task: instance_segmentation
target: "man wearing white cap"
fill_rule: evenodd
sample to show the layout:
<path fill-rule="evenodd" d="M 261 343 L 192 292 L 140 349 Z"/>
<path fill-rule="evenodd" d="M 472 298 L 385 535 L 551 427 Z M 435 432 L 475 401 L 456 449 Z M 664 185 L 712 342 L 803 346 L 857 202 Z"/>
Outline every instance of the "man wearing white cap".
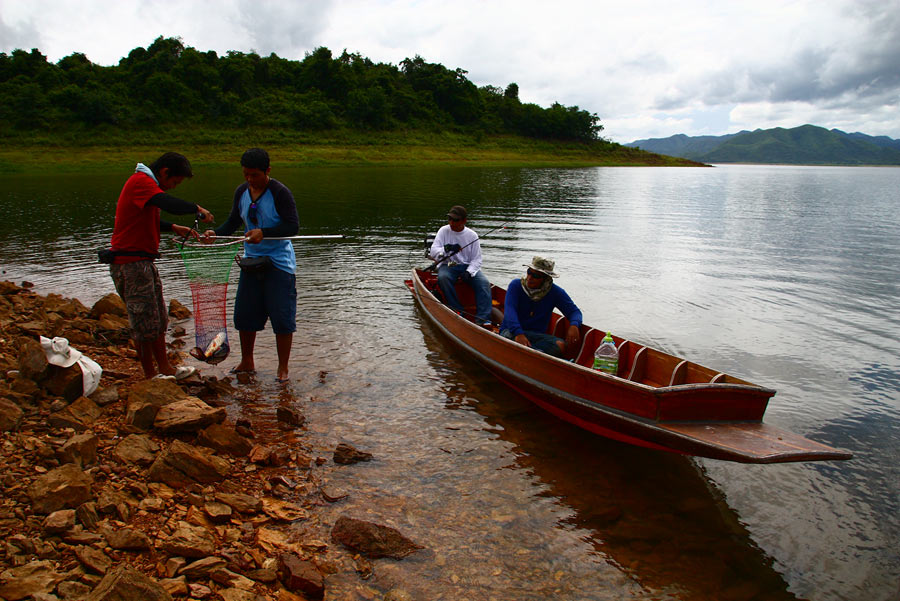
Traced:
<path fill-rule="evenodd" d="M 463 207 L 458 205 L 452 207 L 447 214 L 448 224 L 443 226 L 438 230 L 430 250 L 430 257 L 440 262 L 438 270 L 438 283 L 447 305 L 462 315 L 464 311 L 456 292 L 456 281 L 461 280 L 469 284 L 474 292 L 476 307 L 475 322 L 484 327 L 491 327 L 490 317 L 492 309 L 490 283 L 481 270 L 482 256 L 478 235 L 471 229 L 467 227 L 467 210 Z"/>

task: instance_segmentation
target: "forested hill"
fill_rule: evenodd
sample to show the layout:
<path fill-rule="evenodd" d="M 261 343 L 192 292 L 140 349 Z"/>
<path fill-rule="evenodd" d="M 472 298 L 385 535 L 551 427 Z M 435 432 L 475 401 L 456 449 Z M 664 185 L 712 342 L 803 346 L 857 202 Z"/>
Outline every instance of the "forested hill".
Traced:
<path fill-rule="evenodd" d="M 638 140 L 625 145 L 656 153 L 686 158 L 707 163 L 738 163 L 830 165 L 900 165 L 900 141 L 884 136 L 875 137 L 860 133 L 849 134 L 836 129 L 828 130 L 811 124 L 789 129 L 778 128 L 763 130 L 747 131 L 721 136 L 689 137 L 681 134 L 667 138 Z"/>
<path fill-rule="evenodd" d="M 135 48 L 115 66 L 97 66 L 77 52 L 51 64 L 37 49 L 0 53 L 0 123 L 9 131 L 51 131 L 87 129 L 147 128 L 163 124 L 222 127 L 256 126 L 301 131 L 348 129 L 385 131 L 415 129 L 492 134 L 510 134 L 549 140 L 592 142 L 598 140 L 602 127 L 596 114 L 577 108 L 554 104 L 548 108 L 519 101 L 517 85 L 476 87 L 466 76 L 466 71 L 427 62 L 419 56 L 403 60 L 399 66 L 374 62 L 358 54 L 343 53 L 336 58 L 327 47 L 317 48 L 299 60 L 230 51 L 223 56 L 186 47 L 179 39 L 158 37 L 148 48 Z"/>

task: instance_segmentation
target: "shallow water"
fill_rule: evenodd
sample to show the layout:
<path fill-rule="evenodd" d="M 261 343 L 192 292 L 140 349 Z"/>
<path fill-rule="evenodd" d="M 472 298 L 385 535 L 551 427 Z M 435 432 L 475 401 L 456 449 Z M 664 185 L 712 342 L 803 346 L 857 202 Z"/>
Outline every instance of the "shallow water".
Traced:
<path fill-rule="evenodd" d="M 343 233 L 344 241 L 297 241 L 299 320 L 292 358 L 291 394 L 300 399 L 309 419 L 308 444 L 325 451 L 343 440 L 374 454 L 376 461 L 331 470 L 330 483 L 353 492 L 349 499 L 323 509 L 325 521 L 344 512 L 394 526 L 429 549 L 401 561 L 378 560 L 373 590 L 399 584 L 425 599 L 895 599 L 898 593 L 900 516 L 900 346 L 897 310 L 900 267 L 899 168 L 774 167 L 546 169 L 303 169 L 280 172 L 272 172 L 296 193 L 304 234 Z M 423 266 L 422 237 L 437 230 L 448 207 L 461 202 L 471 210 L 471 225 L 484 236 L 485 272 L 497 284 L 518 276 L 534 253 L 555 258 L 560 283 L 581 307 L 588 323 L 777 390 L 765 421 L 855 454 L 851 462 L 750 466 L 664 455 L 589 436 L 537 410 L 500 385 L 480 365 L 456 354 L 420 315 L 403 283 L 413 266 Z M 107 243 L 125 169 L 111 176 L 4 176 L 0 205 L 10 227 L 0 235 L 0 278 L 35 282 L 38 291 L 75 295 L 88 305 L 113 288 L 93 252 Z M 199 202 L 224 220 L 239 171 L 200 171 L 175 193 Z M 274 379 L 274 337 L 266 331 L 257 345 L 258 382 L 250 393 L 255 413 L 279 402 Z M 167 294 L 189 305 L 190 295 L 179 256 L 171 251 L 159 264 Z M 330 582 L 333 598 L 367 598 L 357 580 Z M 239 360 L 235 351 L 224 363 L 203 370 L 222 375 Z"/>

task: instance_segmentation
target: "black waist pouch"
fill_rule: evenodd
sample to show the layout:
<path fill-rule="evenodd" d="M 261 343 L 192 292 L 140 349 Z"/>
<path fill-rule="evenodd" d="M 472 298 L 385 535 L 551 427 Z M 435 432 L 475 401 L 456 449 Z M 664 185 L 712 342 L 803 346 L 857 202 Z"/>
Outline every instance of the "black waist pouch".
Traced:
<path fill-rule="evenodd" d="M 242 272 L 257 274 L 265 273 L 273 264 L 272 260 L 270 256 L 246 257 L 239 256 L 235 258 Z"/>
<path fill-rule="evenodd" d="M 154 259 L 160 258 L 159 253 L 149 253 L 142 251 L 120 251 L 107 248 L 98 251 L 98 262 L 104 264 L 112 264 L 116 256 L 133 256 Z"/>

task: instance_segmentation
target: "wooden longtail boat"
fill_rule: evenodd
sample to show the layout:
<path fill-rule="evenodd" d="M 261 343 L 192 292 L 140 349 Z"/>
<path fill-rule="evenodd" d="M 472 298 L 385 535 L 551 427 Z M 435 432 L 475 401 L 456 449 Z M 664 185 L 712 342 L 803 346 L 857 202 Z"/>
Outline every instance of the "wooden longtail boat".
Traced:
<path fill-rule="evenodd" d="M 415 268 L 406 283 L 427 319 L 454 344 L 471 355 L 507 385 L 542 408 L 571 423 L 599 435 L 643 447 L 694 456 L 746 463 L 769 463 L 848 459 L 853 455 L 761 422 L 769 400 L 776 392 L 614 335 L 619 352 L 619 368 L 616 376 L 592 369 L 593 353 L 606 333 L 582 324 L 580 349 L 567 349 L 566 358 L 556 358 L 511 341 L 459 315 L 441 302 L 435 273 Z M 459 284 L 457 290 L 466 315 L 475 312 L 473 293 L 468 285 Z M 548 331 L 563 339 L 569 324 L 566 318 L 554 312 Z M 493 306 L 503 307 L 506 290 L 492 285 Z"/>

